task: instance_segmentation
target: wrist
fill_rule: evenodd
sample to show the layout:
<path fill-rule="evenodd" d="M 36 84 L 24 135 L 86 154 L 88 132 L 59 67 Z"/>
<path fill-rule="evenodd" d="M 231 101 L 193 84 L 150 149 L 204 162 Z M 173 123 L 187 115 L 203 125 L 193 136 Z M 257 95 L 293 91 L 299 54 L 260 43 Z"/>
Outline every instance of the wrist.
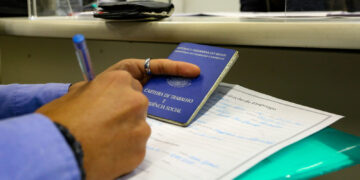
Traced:
<path fill-rule="evenodd" d="M 70 132 L 67 128 L 62 125 L 58 123 L 54 122 L 55 125 L 63 136 L 73 152 L 79 168 L 79 170 L 81 174 L 81 179 L 84 180 L 86 176 L 84 169 L 83 162 L 83 151 L 81 145 Z"/>

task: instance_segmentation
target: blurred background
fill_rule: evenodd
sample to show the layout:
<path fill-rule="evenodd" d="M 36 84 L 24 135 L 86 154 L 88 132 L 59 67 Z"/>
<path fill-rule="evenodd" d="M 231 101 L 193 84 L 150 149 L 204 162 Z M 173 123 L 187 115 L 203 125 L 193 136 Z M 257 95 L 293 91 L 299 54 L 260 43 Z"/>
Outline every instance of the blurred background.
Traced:
<path fill-rule="evenodd" d="M 223 1 L 215 0 L 154 0 L 152 1 L 171 2 L 175 5 L 175 13 L 188 13 L 211 12 L 272 12 L 295 11 L 344 11 L 353 12 L 360 11 L 360 0 L 221 0 Z M 13 16 L 27 16 L 28 13 L 27 4 L 37 4 L 37 8 L 36 11 L 41 12 L 43 16 L 55 14 L 60 15 L 67 15 L 71 12 L 69 11 L 78 12 L 85 10 L 91 10 L 97 2 L 97 0 L 0 0 L 0 17 Z M 124 0 L 98 0 L 101 1 L 126 1 Z M 70 11 L 69 4 L 71 4 L 71 9 Z M 131 2 L 135 0 L 127 0 Z"/>

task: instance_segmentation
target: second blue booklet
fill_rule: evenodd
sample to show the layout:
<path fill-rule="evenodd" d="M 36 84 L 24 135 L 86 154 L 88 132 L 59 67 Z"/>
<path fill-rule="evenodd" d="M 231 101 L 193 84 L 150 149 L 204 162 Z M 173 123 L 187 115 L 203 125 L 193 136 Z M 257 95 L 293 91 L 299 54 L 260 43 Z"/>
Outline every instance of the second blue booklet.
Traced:
<path fill-rule="evenodd" d="M 201 71 L 200 75 L 196 78 L 185 78 L 170 76 L 153 76 L 150 80 L 144 87 L 144 94 L 148 97 L 149 101 L 148 115 L 153 118 L 182 126 L 188 126 L 194 119 L 199 111 L 230 69 L 238 57 L 238 52 L 234 50 L 223 48 L 197 44 L 189 43 L 180 43 L 168 58 L 172 60 L 188 62 L 199 66 Z"/>

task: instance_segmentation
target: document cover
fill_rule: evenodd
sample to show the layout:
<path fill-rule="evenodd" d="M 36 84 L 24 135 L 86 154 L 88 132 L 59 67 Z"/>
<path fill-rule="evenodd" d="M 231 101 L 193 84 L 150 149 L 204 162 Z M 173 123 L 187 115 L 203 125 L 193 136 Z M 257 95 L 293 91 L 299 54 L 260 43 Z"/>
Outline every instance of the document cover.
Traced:
<path fill-rule="evenodd" d="M 195 78 L 186 78 L 170 76 L 153 76 L 150 80 L 144 87 L 144 94 L 148 97 L 149 101 L 148 116 L 160 120 L 182 126 L 188 126 L 194 119 L 201 108 L 224 77 L 236 60 L 238 56 L 238 52 L 234 50 L 211 46 L 188 43 L 180 43 L 168 58 L 172 60 L 188 62 L 196 65 L 200 67 L 201 72 L 199 76 Z"/>

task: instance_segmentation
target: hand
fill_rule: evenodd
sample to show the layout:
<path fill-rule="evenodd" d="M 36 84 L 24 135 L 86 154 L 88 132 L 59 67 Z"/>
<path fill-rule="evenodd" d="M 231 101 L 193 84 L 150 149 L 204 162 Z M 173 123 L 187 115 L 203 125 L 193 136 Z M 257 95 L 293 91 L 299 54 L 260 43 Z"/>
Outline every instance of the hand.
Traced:
<path fill-rule="evenodd" d="M 124 60 L 112 66 L 98 76 L 91 82 L 79 82 L 70 87 L 69 93 L 58 99 L 38 109 L 36 112 L 43 114 L 48 117 L 53 121 L 61 124 L 68 128 L 70 131 L 81 144 L 84 152 L 84 167 L 87 175 L 87 179 L 113 179 L 131 171 L 139 165 L 145 156 L 145 149 L 147 140 L 150 135 L 151 130 L 145 120 L 147 111 L 148 101 L 146 97 L 142 94 L 142 86 L 140 82 L 144 83 L 150 78 L 146 75 L 143 65 L 145 60 L 128 59 L 130 60 Z M 196 77 L 200 72 L 198 67 L 188 63 L 178 62 L 162 59 L 164 60 L 152 60 L 150 67 L 153 74 L 161 74 L 178 75 L 188 77 Z"/>
<path fill-rule="evenodd" d="M 70 131 L 81 144 L 84 152 L 84 166 L 88 179 L 113 179 L 134 169 L 144 159 L 146 142 L 150 134 L 150 128 L 145 120 L 146 116 L 148 101 L 146 97 L 142 94 L 142 88 L 140 83 L 136 80 L 126 71 L 112 71 L 100 75 L 90 82 L 70 92 L 64 96 L 38 109 L 37 112 L 45 115 L 52 120 L 61 124 L 68 128 Z"/>

